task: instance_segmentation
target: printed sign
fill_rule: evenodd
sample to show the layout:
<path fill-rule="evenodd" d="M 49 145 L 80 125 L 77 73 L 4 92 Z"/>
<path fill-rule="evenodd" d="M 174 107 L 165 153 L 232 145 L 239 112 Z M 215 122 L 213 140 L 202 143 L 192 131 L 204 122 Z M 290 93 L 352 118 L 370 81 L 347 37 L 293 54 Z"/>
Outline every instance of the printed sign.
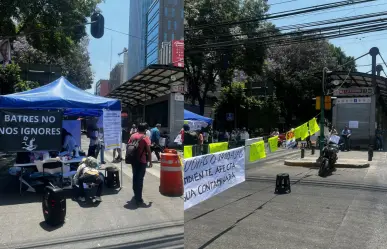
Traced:
<path fill-rule="evenodd" d="M 234 113 L 226 113 L 226 120 L 229 121 L 233 121 L 234 119 Z"/>
<path fill-rule="evenodd" d="M 371 98 L 369 97 L 365 97 L 367 98 L 339 98 L 336 100 L 336 104 L 364 104 L 371 103 Z"/>
<path fill-rule="evenodd" d="M 172 40 L 172 64 L 177 67 L 181 67 L 184 68 L 184 41 L 182 40 Z"/>
<path fill-rule="evenodd" d="M 333 95 L 336 96 L 368 96 L 373 95 L 373 88 L 371 87 L 361 87 L 357 88 L 340 88 L 336 90 L 333 91 Z"/>
<path fill-rule="evenodd" d="M 191 158 L 184 160 L 184 210 L 196 205 L 236 185 L 245 181 L 245 158 L 244 147 L 237 148 L 214 154 L 210 154 Z"/>
<path fill-rule="evenodd" d="M 104 140 L 105 150 L 108 150 L 117 148 L 121 148 L 121 138 L 122 134 L 121 119 L 121 111 L 117 111 L 103 110 L 103 122 Z"/>
<path fill-rule="evenodd" d="M 63 113 L 59 111 L 23 110 L 18 110 L 0 110 L 0 151 L 13 152 L 47 151 L 60 151 L 62 147 L 62 121 Z"/>

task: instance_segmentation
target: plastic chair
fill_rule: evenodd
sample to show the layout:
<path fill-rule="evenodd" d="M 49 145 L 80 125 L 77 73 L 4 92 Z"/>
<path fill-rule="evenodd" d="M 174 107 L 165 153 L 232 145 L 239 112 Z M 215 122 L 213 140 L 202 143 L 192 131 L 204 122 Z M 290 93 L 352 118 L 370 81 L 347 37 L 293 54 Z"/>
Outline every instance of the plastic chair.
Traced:
<path fill-rule="evenodd" d="M 49 180 L 51 178 L 57 179 L 58 177 L 60 180 L 60 186 L 62 189 L 63 185 L 63 167 L 64 165 L 62 161 L 58 159 L 49 159 L 44 161 L 43 160 L 42 167 L 43 174 L 42 178 Z M 54 171 L 58 171 L 59 168 L 60 170 L 60 172 L 56 172 Z M 48 169 L 48 173 L 47 171 Z"/>

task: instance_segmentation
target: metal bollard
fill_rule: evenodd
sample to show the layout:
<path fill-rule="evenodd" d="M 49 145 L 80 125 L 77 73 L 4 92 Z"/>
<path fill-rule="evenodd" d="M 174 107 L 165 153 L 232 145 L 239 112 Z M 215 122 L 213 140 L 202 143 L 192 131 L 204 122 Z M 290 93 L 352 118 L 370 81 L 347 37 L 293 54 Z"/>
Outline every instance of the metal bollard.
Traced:
<path fill-rule="evenodd" d="M 305 154 L 305 149 L 303 148 L 301 148 L 301 158 L 304 158 Z"/>
<path fill-rule="evenodd" d="M 315 147 L 313 145 L 311 148 L 311 155 L 314 155 L 315 153 Z"/>
<path fill-rule="evenodd" d="M 368 153 L 368 161 L 372 161 L 373 153 L 373 147 L 371 146 L 369 146 Z"/>

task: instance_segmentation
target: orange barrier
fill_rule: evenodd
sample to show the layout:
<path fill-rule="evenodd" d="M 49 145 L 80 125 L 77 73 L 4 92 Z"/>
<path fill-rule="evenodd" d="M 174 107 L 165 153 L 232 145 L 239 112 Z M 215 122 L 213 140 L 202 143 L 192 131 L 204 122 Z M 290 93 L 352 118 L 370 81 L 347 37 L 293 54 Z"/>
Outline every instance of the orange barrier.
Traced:
<path fill-rule="evenodd" d="M 176 150 L 169 149 L 165 149 L 161 155 L 161 159 L 160 184 L 159 190 L 162 195 L 169 196 L 182 196 L 184 191 L 182 175 L 182 167 L 181 162 Z"/>

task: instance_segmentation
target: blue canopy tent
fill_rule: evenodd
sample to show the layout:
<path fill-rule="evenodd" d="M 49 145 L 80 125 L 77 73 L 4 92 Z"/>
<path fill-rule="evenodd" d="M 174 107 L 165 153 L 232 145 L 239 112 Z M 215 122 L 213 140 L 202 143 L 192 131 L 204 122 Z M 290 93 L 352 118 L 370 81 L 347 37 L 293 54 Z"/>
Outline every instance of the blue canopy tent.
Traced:
<path fill-rule="evenodd" d="M 48 110 L 60 109 L 64 111 L 64 115 L 71 116 L 91 116 L 98 117 L 102 115 L 103 109 L 121 111 L 121 104 L 119 100 L 102 97 L 91 94 L 73 85 L 66 79 L 62 75 L 62 77 L 48 84 L 38 88 L 23 92 L 0 96 L 0 108 L 5 109 L 41 109 Z"/>
<path fill-rule="evenodd" d="M 184 110 L 184 120 L 194 120 L 203 121 L 210 125 L 212 124 L 213 120 L 210 118 L 205 117 L 194 113 L 187 110 Z"/>

